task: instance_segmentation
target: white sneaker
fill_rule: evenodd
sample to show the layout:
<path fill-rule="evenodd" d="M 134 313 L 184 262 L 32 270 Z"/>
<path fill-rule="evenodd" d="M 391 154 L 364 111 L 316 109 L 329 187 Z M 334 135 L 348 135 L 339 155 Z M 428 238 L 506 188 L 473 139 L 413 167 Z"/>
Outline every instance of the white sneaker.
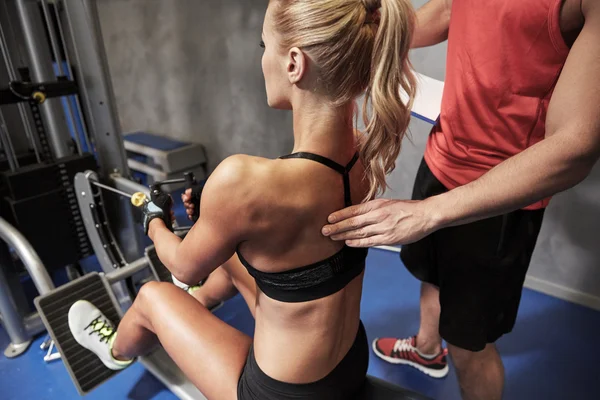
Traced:
<path fill-rule="evenodd" d="M 112 345 L 116 336 L 116 331 L 113 324 L 102 313 L 102 312 L 91 303 L 84 300 L 79 300 L 71 306 L 68 316 L 69 327 L 74 338 L 81 346 L 91 351 L 98 356 L 106 367 L 112 370 L 119 370 L 123 369 L 131 364 L 133 360 L 124 361 L 116 360 L 112 355 Z"/>
<path fill-rule="evenodd" d="M 185 284 L 177 279 L 174 275 L 171 275 L 172 281 L 176 286 L 186 291 L 188 291 L 190 287 L 189 285 Z"/>

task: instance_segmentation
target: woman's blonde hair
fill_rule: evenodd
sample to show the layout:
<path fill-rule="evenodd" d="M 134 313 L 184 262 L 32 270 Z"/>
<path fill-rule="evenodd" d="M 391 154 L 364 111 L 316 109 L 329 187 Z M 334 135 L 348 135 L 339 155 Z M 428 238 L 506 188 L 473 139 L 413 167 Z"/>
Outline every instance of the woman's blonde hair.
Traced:
<path fill-rule="evenodd" d="M 298 47 L 307 53 L 317 67 L 319 88 L 330 97 L 334 105 L 343 105 L 355 99 L 364 92 L 363 116 L 366 130 L 360 141 L 360 154 L 371 186 L 366 199 L 371 199 L 384 192 L 387 186 L 385 178 L 394 168 L 409 121 L 412 104 L 416 88 L 416 81 L 408 57 L 415 20 L 414 10 L 409 0 L 271 0 L 275 7 L 272 13 L 275 29 L 281 38 L 281 46 L 285 48 Z M 400 92 L 401 88 L 407 95 L 403 101 Z"/>

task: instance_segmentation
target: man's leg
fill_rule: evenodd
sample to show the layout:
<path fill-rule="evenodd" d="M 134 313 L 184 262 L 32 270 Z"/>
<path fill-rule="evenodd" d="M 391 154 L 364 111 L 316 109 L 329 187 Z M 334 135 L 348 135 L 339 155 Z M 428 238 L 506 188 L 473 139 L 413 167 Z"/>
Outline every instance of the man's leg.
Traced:
<path fill-rule="evenodd" d="M 422 282 L 420 300 L 420 327 L 417 335 L 409 338 L 386 338 L 376 339 L 373 343 L 373 349 L 376 355 L 382 359 L 391 363 L 410 365 L 432 377 L 441 378 L 446 376 L 448 372 L 447 357 L 447 350 L 442 348 L 442 340 L 439 333 L 440 309 L 440 292 L 436 286 L 439 282 L 438 273 L 437 243 L 435 239 L 435 233 L 414 243 L 403 246 L 400 256 L 404 264 L 411 274 Z M 415 201 L 446 192 L 447 190 L 433 175 L 423 159 L 416 177 L 412 197 Z"/>
<path fill-rule="evenodd" d="M 472 352 L 449 344 L 448 346 L 450 355 L 456 368 L 463 400 L 501 400 L 504 382 L 504 369 L 503 364 L 494 344 L 488 344 L 483 351 L 477 352 Z"/>
<path fill-rule="evenodd" d="M 420 325 L 418 333 L 416 337 L 416 348 L 422 353 L 428 355 L 434 355 L 439 354 L 442 350 L 442 339 L 439 333 L 440 303 L 439 302 L 439 292 L 438 288 L 424 281 L 421 285 L 420 304 Z"/>

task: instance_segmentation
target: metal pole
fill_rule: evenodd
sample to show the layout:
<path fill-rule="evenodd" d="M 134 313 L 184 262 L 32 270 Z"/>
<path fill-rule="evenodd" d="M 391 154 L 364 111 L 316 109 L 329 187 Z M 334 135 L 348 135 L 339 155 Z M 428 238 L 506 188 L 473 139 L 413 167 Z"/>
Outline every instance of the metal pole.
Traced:
<path fill-rule="evenodd" d="M 123 191 L 110 187 L 110 186 L 99 183 L 100 182 L 90 180 L 90 183 L 96 186 L 125 197 L 129 199 L 131 199 L 132 195 Z"/>
<path fill-rule="evenodd" d="M 7 72 L 9 77 L 9 81 L 16 81 L 17 77 L 14 69 L 14 65 L 12 61 L 4 31 L 0 23 L 0 48 L 4 59 Z M 20 102 L 17 106 L 19 110 L 20 116 L 23 123 L 26 135 L 32 146 L 38 163 L 40 163 L 41 159 L 37 148 L 37 144 L 33 135 L 29 117 L 26 112 L 25 105 Z"/>
<path fill-rule="evenodd" d="M 139 192 L 144 193 L 150 199 L 150 189 L 146 186 L 140 184 L 129 179 L 113 173 L 110 177 L 114 184 L 114 187 L 122 191 L 130 194 L 129 196 L 134 193 Z"/>
<path fill-rule="evenodd" d="M 57 67 L 59 75 L 64 76 L 62 64 L 62 59 L 60 55 L 60 51 L 54 30 L 54 27 L 51 20 L 47 0 L 42 0 L 40 1 L 44 17 L 46 24 L 51 46 L 52 53 L 54 57 L 55 62 L 57 63 Z"/>
<path fill-rule="evenodd" d="M 2 267 L 0 267 L 0 315 L 2 313 L 3 325 L 7 332 L 11 342 L 4 353 L 7 358 L 12 358 L 24 352 L 31 343 L 31 339 L 27 334 L 22 318 L 12 297 L 9 285 Z"/>
<path fill-rule="evenodd" d="M 41 4 L 51 45 L 52 54 L 57 65 L 58 73 L 60 76 L 64 76 L 61 53 L 56 36 L 49 9 L 47 0 L 41 0 Z M 67 114 L 72 126 L 78 154 L 82 154 L 80 139 L 76 127 L 74 115 L 68 97 L 66 98 Z"/>
<path fill-rule="evenodd" d="M 50 54 L 47 48 L 47 44 L 40 13 L 37 2 L 25 0 L 16 0 L 16 8 L 19 19 L 23 28 L 23 32 L 29 57 L 33 81 L 39 83 L 47 81 L 55 81 L 56 79 L 52 66 Z M 70 155 L 67 135 L 68 131 L 60 99 L 47 99 L 40 107 L 45 119 L 49 141 L 53 149 L 55 157 L 60 158 Z"/>
<path fill-rule="evenodd" d="M 118 269 L 110 273 L 105 275 L 108 282 L 112 284 L 120 281 L 131 276 L 140 271 L 148 267 L 149 263 L 147 258 L 143 257 L 138 259 L 124 267 Z"/>
<path fill-rule="evenodd" d="M 0 217 L 0 239 L 4 240 L 7 244 L 15 250 L 32 279 L 40 295 L 46 294 L 55 288 L 55 287 L 46 269 L 36 252 L 27 240 L 17 229 Z"/>
<path fill-rule="evenodd" d="M 63 0 L 76 62 L 78 85 L 82 94 L 84 112 L 89 123 L 88 128 L 93 134 L 99 166 L 104 176 L 117 171 L 124 176 L 128 176 L 129 172 L 112 83 L 110 79 L 107 59 L 103 42 L 97 7 L 95 0 Z"/>
<path fill-rule="evenodd" d="M 0 110 L 0 140 L 9 165 L 11 171 L 15 171 L 19 166 L 9 134 L 4 117 Z"/>
<path fill-rule="evenodd" d="M 46 329 L 38 312 L 34 312 L 24 317 L 23 321 L 27 334 L 31 337 L 38 335 L 40 333 L 45 331 Z"/>
<path fill-rule="evenodd" d="M 58 29 L 61 42 L 63 48 L 65 53 L 66 68 L 68 73 L 68 78 L 72 80 L 75 79 L 73 74 L 71 61 L 68 50 L 67 44 L 66 42 L 62 25 L 63 23 L 60 14 L 58 10 L 58 4 L 55 4 L 54 8 L 54 12 L 57 22 Z M 89 134 L 86 128 L 85 122 L 83 118 L 84 116 L 78 96 L 73 96 L 75 103 L 77 114 L 80 116 L 82 128 L 82 132 L 87 151 L 90 153 L 93 153 L 93 149 L 90 144 L 89 138 L 88 136 Z M 73 129 L 77 132 L 76 125 Z"/>
<path fill-rule="evenodd" d="M 126 177 L 130 176 L 117 109 L 104 46 L 96 2 L 92 0 L 64 0 L 63 3 L 69 29 L 69 37 L 77 71 L 78 86 L 81 92 L 85 116 L 93 139 L 101 175 L 106 178 L 115 172 Z M 127 261 L 140 258 L 144 248 L 139 233 L 138 225 L 135 223 L 130 202 L 123 199 L 118 200 L 106 198 L 105 208 L 109 211 L 109 220 Z"/>

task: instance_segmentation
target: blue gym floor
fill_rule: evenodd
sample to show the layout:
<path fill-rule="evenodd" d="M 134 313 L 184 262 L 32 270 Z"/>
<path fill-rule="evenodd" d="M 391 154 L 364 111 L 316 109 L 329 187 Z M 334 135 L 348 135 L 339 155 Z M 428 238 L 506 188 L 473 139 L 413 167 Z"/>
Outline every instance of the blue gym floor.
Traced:
<path fill-rule="evenodd" d="M 600 332 L 600 313 L 529 290 L 525 290 L 517 324 L 512 334 L 500 339 L 498 346 L 506 367 L 506 383 L 505 400 L 533 400 L 598 399 L 597 389 L 600 378 L 600 350 L 598 343 Z M 370 338 L 381 336 L 406 336 L 414 334 L 418 325 L 418 309 L 419 283 L 402 267 L 397 254 L 380 250 L 371 250 L 368 258 L 362 306 L 362 317 Z M 38 338 L 27 352 L 19 358 L 9 360 L 0 354 L 0 399 L 36 400 L 49 399 L 73 399 L 79 397 L 61 361 L 45 364 L 42 359 L 44 352 L 38 348 L 43 338 Z M 409 367 L 386 364 L 372 354 L 369 373 L 438 399 L 460 399 L 454 368 L 445 379 L 430 378 Z M 136 364 L 118 375 L 88 395 L 88 399 L 176 399 L 173 395 L 140 365 Z M 253 330 L 253 321 L 242 299 L 238 296 L 225 304 L 216 314 L 234 326 L 248 333 Z M 0 350 L 4 349 L 9 342 L 5 332 L 0 329 Z"/>

